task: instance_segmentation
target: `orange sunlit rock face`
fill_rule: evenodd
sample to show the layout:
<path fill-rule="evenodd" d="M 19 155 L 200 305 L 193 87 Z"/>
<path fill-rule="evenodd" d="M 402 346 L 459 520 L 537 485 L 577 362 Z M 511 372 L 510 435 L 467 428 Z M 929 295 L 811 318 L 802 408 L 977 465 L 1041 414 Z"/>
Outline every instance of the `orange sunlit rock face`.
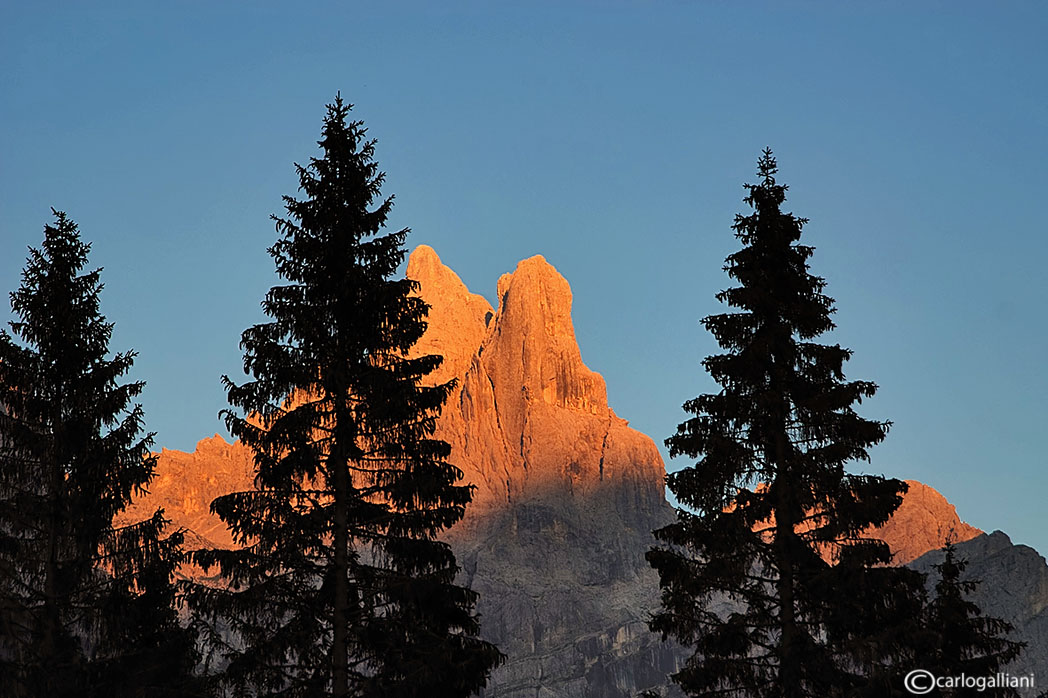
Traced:
<path fill-rule="evenodd" d="M 410 257 L 407 275 L 420 283 L 419 294 L 431 305 L 429 330 L 415 348 L 417 353 L 443 353 L 446 365 L 436 379 L 458 378 L 459 384 L 443 411 L 437 435 L 452 444 L 452 461 L 465 472 L 465 480 L 476 486 L 473 506 L 461 529 L 470 529 L 472 521 L 486 510 L 521 501 L 603 496 L 608 507 L 622 507 L 624 511 L 653 510 L 663 502 L 664 465 L 652 439 L 628 427 L 609 407 L 603 378 L 583 365 L 571 318 L 572 293 L 566 280 L 540 255 L 521 261 L 513 273 L 502 276 L 498 283 L 499 308 L 495 310 L 481 297 L 470 293 L 454 273 L 441 263 L 433 249 L 421 245 Z"/>
<path fill-rule="evenodd" d="M 410 256 L 406 275 L 419 283 L 419 294 L 430 304 L 429 327 L 412 353 L 443 355 L 445 363 L 429 377 L 433 383 L 458 380 L 441 416 L 436 435 L 452 444 L 452 461 L 464 471 L 464 481 L 477 487 L 466 519 L 452 533 L 452 538 L 475 535 L 478 523 L 496 510 L 527 502 L 591 504 L 596 518 L 600 509 L 613 511 L 638 526 L 653 512 L 664 507 L 663 462 L 651 438 L 632 429 L 608 407 L 604 379 L 583 364 L 571 317 L 572 293 L 566 280 L 540 255 L 524 260 L 498 280 L 498 309 L 468 289 L 429 246 L 420 246 Z M 233 545 L 227 529 L 209 510 L 211 500 L 218 495 L 251 487 L 253 469 L 250 451 L 239 443 L 230 444 L 217 435 L 201 440 L 193 453 L 163 449 L 149 495 L 137 498 L 121 519 L 129 521 L 144 518 L 161 505 L 172 522 L 219 546 Z M 943 545 L 950 536 L 957 543 L 982 533 L 959 519 L 953 506 L 932 488 L 909 480 L 910 489 L 896 515 L 884 526 L 870 533 L 890 542 L 897 563 L 905 563 Z"/>
<path fill-rule="evenodd" d="M 893 554 L 892 564 L 904 565 L 932 550 L 940 550 L 947 542 L 961 543 L 984 533 L 980 530 L 960 520 L 954 507 L 936 490 L 915 480 L 905 480 L 908 488 L 899 507 L 883 526 L 867 529 L 862 537 L 877 539 L 887 542 Z M 775 526 L 775 517 L 770 518 L 755 525 L 754 530 L 762 533 L 766 540 L 770 540 Z M 828 544 L 820 547 L 820 554 L 826 562 L 834 563 L 839 550 L 837 546 Z M 808 521 L 797 526 L 795 530 L 799 533 L 812 531 L 814 522 Z M 755 489 L 759 492 L 767 488 L 764 484 L 758 484 Z"/>
<path fill-rule="evenodd" d="M 464 482 L 477 486 L 469 515 L 458 529 L 473 529 L 478 515 L 514 502 L 534 500 L 552 501 L 601 495 L 607 508 L 627 513 L 639 510 L 650 511 L 663 506 L 663 463 L 652 439 L 632 429 L 608 407 L 604 379 L 583 364 L 571 320 L 571 291 L 566 280 L 539 255 L 525 260 L 498 281 L 500 308 L 494 309 L 483 297 L 470 293 L 455 273 L 443 264 L 432 249 L 422 245 L 410 256 L 407 275 L 419 282 L 419 293 L 430 305 L 429 328 L 412 353 L 442 355 L 445 363 L 429 377 L 433 383 L 457 379 L 457 385 L 440 418 L 437 435 L 453 445 L 452 461 L 465 472 Z M 219 435 L 201 441 L 193 454 L 163 449 L 149 496 L 137 499 L 127 517 L 163 506 L 169 519 L 224 547 L 233 543 L 221 522 L 209 512 L 210 501 L 218 495 L 252 486 L 251 452 L 238 443 L 228 444 Z"/>
<path fill-rule="evenodd" d="M 948 502 L 944 496 L 934 489 L 915 480 L 905 480 L 909 487 L 899 508 L 884 526 L 871 530 L 870 535 L 888 542 L 894 554 L 893 564 L 907 564 L 925 553 L 943 547 L 948 541 L 957 543 L 969 540 L 984 532 L 960 520 L 954 506 Z"/>
<path fill-rule="evenodd" d="M 253 479 L 252 451 L 238 442 L 228 443 L 219 434 L 200 440 L 193 453 L 164 449 L 157 456 L 158 460 L 154 478 L 149 486 L 149 494 L 135 499 L 120 517 L 123 522 L 137 521 L 151 516 L 157 507 L 162 507 L 173 528 L 184 528 L 195 534 L 192 538 L 202 545 L 209 543 L 219 547 L 232 547 L 232 538 L 224 523 L 210 512 L 210 503 L 217 496 L 231 492 L 251 489 Z"/>

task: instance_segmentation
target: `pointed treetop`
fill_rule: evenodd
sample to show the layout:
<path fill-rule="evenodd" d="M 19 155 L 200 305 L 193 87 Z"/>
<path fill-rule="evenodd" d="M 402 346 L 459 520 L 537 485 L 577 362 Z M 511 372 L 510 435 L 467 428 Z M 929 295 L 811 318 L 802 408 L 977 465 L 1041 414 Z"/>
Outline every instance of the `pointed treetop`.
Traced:
<path fill-rule="evenodd" d="M 775 180 L 774 176 L 777 172 L 777 162 L 770 147 L 766 147 L 758 161 L 758 175 L 763 178 L 763 186 L 770 187 L 775 185 Z"/>
<path fill-rule="evenodd" d="M 328 148 L 324 145 L 332 135 L 338 133 L 345 133 L 349 135 L 363 135 L 367 129 L 359 128 L 363 122 L 357 121 L 349 123 L 347 128 L 347 118 L 354 105 L 343 101 L 339 92 L 337 92 L 334 101 L 326 105 L 327 113 L 323 121 L 322 138 L 318 143 L 321 147 Z M 355 147 L 357 139 L 351 137 L 351 144 Z"/>

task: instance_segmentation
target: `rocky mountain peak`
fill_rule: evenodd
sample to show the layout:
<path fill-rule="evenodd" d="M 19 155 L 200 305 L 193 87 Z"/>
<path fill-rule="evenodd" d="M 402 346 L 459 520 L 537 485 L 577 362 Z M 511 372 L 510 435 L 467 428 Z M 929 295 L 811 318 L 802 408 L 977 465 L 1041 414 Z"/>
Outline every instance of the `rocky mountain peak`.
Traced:
<path fill-rule="evenodd" d="M 641 498 L 647 511 L 663 507 L 663 463 L 652 440 L 630 428 L 609 409 L 604 379 L 583 364 L 571 319 L 572 292 L 566 279 L 540 255 L 525 259 L 497 282 L 498 309 L 494 311 L 482 296 L 471 293 L 430 247 L 420 246 L 410 256 L 407 275 L 419 283 L 418 294 L 430 305 L 429 326 L 413 353 L 440 353 L 446 360 L 436 380 L 458 379 L 457 387 L 446 405 L 438 427 L 438 435 L 453 445 L 453 461 L 465 471 L 467 481 L 477 487 L 469 517 L 472 522 L 486 510 L 536 498 L 565 502 L 606 488 L 608 496 L 625 498 L 635 503 Z M 473 529 L 468 521 L 462 528 Z"/>
<path fill-rule="evenodd" d="M 455 378 L 461 379 L 484 338 L 494 311 L 489 302 L 482 296 L 471 293 L 455 272 L 443 264 L 435 251 L 430 246 L 420 245 L 409 256 L 406 276 L 419 284 L 417 292 L 430 306 L 427 331 L 413 349 L 413 355 L 437 354 L 445 358 L 440 368 L 427 378 L 434 383 L 442 383 Z"/>
<path fill-rule="evenodd" d="M 607 412 L 607 393 L 603 378 L 584 365 L 576 339 L 571 315 L 572 293 L 566 279 L 540 255 L 519 262 L 513 274 L 503 276 L 499 283 L 499 308 L 495 320 L 497 330 L 484 349 L 509 357 L 520 357 L 520 361 L 499 361 L 492 366 L 510 371 L 498 375 L 506 383 L 517 383 L 527 399 L 541 399 L 549 405 L 595 415 Z"/>
<path fill-rule="evenodd" d="M 938 491 L 916 480 L 906 480 L 908 489 L 899 508 L 884 526 L 875 529 L 870 534 L 889 542 L 894 553 L 893 564 L 906 564 L 929 551 L 941 548 L 949 541 L 959 543 L 982 535 L 982 531 L 962 521 L 959 517 L 954 506 Z"/>

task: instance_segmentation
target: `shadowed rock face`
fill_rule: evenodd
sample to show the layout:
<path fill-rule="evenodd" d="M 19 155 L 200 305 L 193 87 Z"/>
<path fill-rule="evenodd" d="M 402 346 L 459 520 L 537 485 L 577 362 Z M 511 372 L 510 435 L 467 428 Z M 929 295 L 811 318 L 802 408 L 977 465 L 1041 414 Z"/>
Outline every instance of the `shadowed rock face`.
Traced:
<path fill-rule="evenodd" d="M 608 407 L 604 379 L 583 364 L 571 320 L 571 291 L 565 279 L 539 255 L 523 261 L 498 281 L 498 308 L 470 291 L 431 249 L 422 245 L 409 258 L 407 276 L 419 282 L 419 293 L 431 306 L 428 329 L 412 352 L 444 356 L 444 364 L 428 378 L 433 382 L 458 381 L 438 422 L 437 436 L 452 444 L 452 460 L 476 489 L 465 519 L 446 534 L 462 567 L 461 580 L 479 593 L 483 637 L 496 643 L 509 658 L 494 674 L 485 695 L 513 698 L 615 698 L 665 684 L 686 654 L 647 631 L 646 621 L 658 604 L 658 580 L 643 558 L 653 542 L 651 532 L 674 518 L 664 495 L 664 465 L 652 439 L 632 429 Z M 140 519 L 160 504 L 174 522 L 219 545 L 233 545 L 227 530 L 207 509 L 213 496 L 251 487 L 251 452 L 238 443 L 228 444 L 218 436 L 200 441 L 194 454 L 163 450 L 149 496 L 134 503 Z M 932 489 L 913 481 L 901 510 L 880 532 L 905 562 L 943 544 L 950 530 L 959 541 L 980 533 L 958 520 L 954 508 Z"/>
<path fill-rule="evenodd" d="M 1027 649 L 1005 670 L 1014 675 L 1024 675 L 1032 672 L 1041 691 L 1048 680 L 1048 564 L 1038 552 L 1029 546 L 1013 544 L 1007 535 L 998 530 L 990 534 L 982 534 L 956 545 L 957 558 L 968 561 L 963 578 L 980 582 L 969 596 L 985 615 L 1002 619 L 1012 624 L 1015 629 L 1009 639 L 1027 641 Z M 912 561 L 910 566 L 928 575 L 928 586 L 932 593 L 938 577 L 932 566 L 942 562 L 943 554 L 940 550 L 934 550 Z"/>

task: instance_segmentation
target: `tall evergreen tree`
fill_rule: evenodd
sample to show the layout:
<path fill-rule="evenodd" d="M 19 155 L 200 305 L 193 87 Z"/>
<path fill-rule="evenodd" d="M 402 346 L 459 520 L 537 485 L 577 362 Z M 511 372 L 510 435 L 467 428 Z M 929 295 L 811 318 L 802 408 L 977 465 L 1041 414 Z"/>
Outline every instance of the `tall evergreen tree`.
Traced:
<path fill-rule="evenodd" d="M 224 412 L 230 431 L 255 451 L 255 489 L 216 498 L 211 507 L 229 526 L 240 549 L 200 551 L 194 557 L 206 570 L 216 565 L 229 587 L 197 587 L 190 591 L 191 602 L 212 626 L 211 645 L 223 654 L 225 683 L 239 696 L 426 696 L 467 696 L 485 685 L 488 672 L 502 659 L 497 649 L 479 639 L 474 593 L 453 583 L 458 568 L 450 547 L 435 537 L 461 518 L 473 492 L 457 483 L 463 473 L 449 463 L 450 445 L 433 437 L 435 422 L 453 384 L 427 385 L 425 379 L 443 360 L 438 356 L 408 357 L 426 327 L 427 305 L 414 294 L 415 281 L 392 278 L 404 259 L 406 229 L 382 234 L 393 197 L 374 203 L 383 181 L 361 121 L 346 122 L 350 107 L 338 97 L 328 109 L 319 143 L 324 155 L 297 169 L 304 200 L 285 197 L 288 218 L 275 218 L 279 238 L 269 251 L 285 284 L 273 287 L 261 305 L 271 320 L 243 332 L 244 370 L 254 378 L 242 386 L 225 379 L 230 403 L 244 412 Z"/>
<path fill-rule="evenodd" d="M 906 485 L 902 481 L 846 473 L 845 465 L 853 459 L 868 459 L 867 450 L 884 438 L 890 424 L 858 417 L 852 406 L 875 393 L 874 383 L 845 380 L 843 367 L 851 351 L 811 341 L 832 328 L 833 300 L 823 293 L 825 281 L 808 273 L 813 248 L 798 243 L 805 220 L 781 210 L 787 188 L 776 181 L 777 164 L 769 149 L 758 160 L 760 183 L 746 186 L 751 214 L 736 216 L 733 228 L 744 248 L 726 258 L 725 272 L 740 285 L 717 293 L 717 299 L 738 311 L 708 316 L 702 322 L 726 352 L 707 357 L 702 364 L 722 389 L 686 402 L 683 409 L 692 414 L 666 442 L 672 456 L 686 455 L 699 461 L 667 477 L 668 486 L 680 503 L 676 521 L 654 533 L 667 546 L 651 549 L 647 558 L 661 576 L 662 608 L 651 620 L 652 630 L 673 636 L 696 652 L 673 678 L 687 694 L 793 698 L 844 695 L 863 686 L 866 674 L 904 651 L 889 630 L 919 608 L 921 577 L 909 571 L 879 566 L 891 561 L 885 543 L 863 538 L 862 531 L 885 522 L 899 504 Z M 716 609 L 726 599 L 738 610 L 726 614 Z"/>
<path fill-rule="evenodd" d="M 160 511 L 149 520 L 117 527 L 113 520 L 150 481 L 155 463 L 149 451 L 153 434 L 142 436 L 143 410 L 132 402 L 144 386 L 143 382 L 119 383 L 133 364 L 133 351 L 107 358 L 113 326 L 99 312 L 100 270 L 83 272 L 91 246 L 81 241 L 76 224 L 58 211 L 54 225 L 46 226 L 42 249 L 31 249 L 20 288 L 10 295 L 17 320 L 10 323 L 11 333 L 0 329 L 0 694 L 7 696 L 147 696 L 190 695 L 197 687 L 190 673 L 196 661 L 193 637 L 177 624 L 171 575 L 180 560 L 180 534 L 164 537 L 165 520 Z"/>
<path fill-rule="evenodd" d="M 930 671 L 936 676 L 953 677 L 964 675 L 972 677 L 995 677 L 1004 666 L 1018 657 L 1026 645 L 1006 638 L 1013 629 L 1009 623 L 1000 619 L 983 615 L 979 606 L 968 598 L 980 582 L 963 577 L 968 561 L 958 557 L 955 545 L 951 542 L 944 547 L 944 560 L 933 567 L 938 575 L 934 588 L 935 593 L 927 607 L 925 620 L 932 642 L 914 661 L 914 666 Z M 940 690 L 941 695 L 956 698 L 982 696 L 1010 697 L 1020 695 L 1016 688 L 1000 687 L 980 691 L 973 687 Z"/>

